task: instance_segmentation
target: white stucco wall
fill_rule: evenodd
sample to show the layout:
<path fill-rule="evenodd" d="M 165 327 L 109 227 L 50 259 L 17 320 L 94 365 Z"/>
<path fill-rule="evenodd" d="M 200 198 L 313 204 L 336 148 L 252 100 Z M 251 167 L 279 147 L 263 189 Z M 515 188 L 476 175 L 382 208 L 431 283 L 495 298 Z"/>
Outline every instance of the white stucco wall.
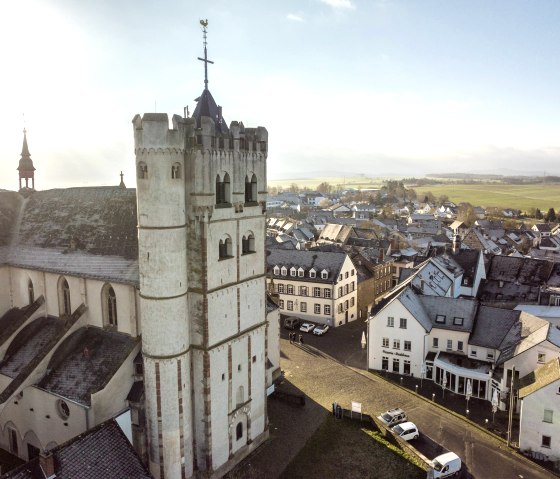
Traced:
<path fill-rule="evenodd" d="M 61 398 L 55 395 L 34 386 L 24 388 L 22 396 L 8 403 L 0 415 L 0 424 L 2 431 L 0 446 L 8 450 L 7 424 L 16 429 L 21 440 L 31 431 L 35 434 L 44 449 L 50 443 L 61 444 L 87 430 L 88 426 L 86 418 L 87 414 L 87 408 L 72 401 L 64 399 L 70 410 L 70 415 L 66 418 L 61 417 L 58 411 L 57 404 Z M 20 457 L 27 460 L 27 445 L 22 441 L 19 449 Z"/>
<path fill-rule="evenodd" d="M 506 384 L 507 378 L 506 370 L 511 370 L 514 365 L 519 377 L 521 378 L 539 368 L 552 359 L 560 355 L 560 348 L 559 348 L 548 341 L 544 341 L 516 355 L 504 363 L 504 373 L 501 385 L 501 390 L 503 391 L 508 390 L 510 385 Z M 539 353 L 545 353 L 544 361 L 540 362 L 538 360 Z"/>
<path fill-rule="evenodd" d="M 554 461 L 560 460 L 560 381 L 556 381 L 546 386 L 541 388 L 523 399 L 522 403 L 520 421 L 520 433 L 519 442 L 521 451 L 528 452 L 530 451 L 539 453 L 547 456 L 549 460 Z M 542 436 L 549 436 L 551 439 L 551 448 L 542 446 Z M 543 421 L 545 410 L 553 411 L 551 423 Z"/>
<path fill-rule="evenodd" d="M 368 368 L 382 370 L 382 360 L 383 356 L 389 357 L 389 371 L 393 371 L 393 358 L 398 358 L 400 362 L 399 372 L 402 373 L 405 359 L 411 362 L 411 374 L 420 377 L 425 354 L 424 339 L 427 333 L 422 326 L 414 317 L 398 300 L 394 300 L 376 315 L 369 320 L 368 350 Z M 400 318 L 407 318 L 407 329 L 400 328 Z M 411 341 L 411 351 L 404 351 L 404 340 Z M 393 340 L 400 340 L 400 349 L 393 348 Z M 389 316 L 394 318 L 394 327 L 387 326 Z M 383 347 L 383 338 L 389 338 L 389 347 Z"/>

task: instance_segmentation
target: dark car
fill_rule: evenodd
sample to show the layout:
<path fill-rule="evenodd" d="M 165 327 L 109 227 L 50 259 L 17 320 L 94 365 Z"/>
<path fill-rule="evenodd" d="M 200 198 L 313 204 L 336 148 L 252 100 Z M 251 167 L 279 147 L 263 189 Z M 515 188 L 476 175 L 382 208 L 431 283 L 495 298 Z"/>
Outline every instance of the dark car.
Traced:
<path fill-rule="evenodd" d="M 294 330 L 299 329 L 300 323 L 301 325 L 301 321 L 299 318 L 293 317 L 289 317 L 284 320 L 284 327 L 287 329 Z"/>

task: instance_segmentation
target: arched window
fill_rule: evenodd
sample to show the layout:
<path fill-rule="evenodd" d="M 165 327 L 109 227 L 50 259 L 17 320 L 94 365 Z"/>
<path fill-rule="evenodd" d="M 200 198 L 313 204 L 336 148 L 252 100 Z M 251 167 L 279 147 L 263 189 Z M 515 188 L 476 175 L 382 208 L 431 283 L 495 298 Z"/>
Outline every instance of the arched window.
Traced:
<path fill-rule="evenodd" d="M 253 234 L 250 232 L 247 236 L 243 236 L 242 241 L 242 254 L 246 254 L 255 252 L 255 239 Z"/>
<path fill-rule="evenodd" d="M 180 179 L 181 177 L 181 167 L 179 163 L 174 163 L 171 168 L 171 178 L 174 179 Z"/>
<path fill-rule="evenodd" d="M 236 427 L 236 440 L 240 440 L 243 436 L 243 423 L 241 422 L 239 422 Z"/>
<path fill-rule="evenodd" d="M 118 323 L 116 294 L 113 288 L 110 284 L 105 284 L 102 290 L 103 325 L 107 327 L 117 327 Z"/>
<path fill-rule="evenodd" d="M 249 181 L 249 176 L 246 176 L 245 181 L 245 203 L 257 202 L 257 179 L 254 173 Z"/>
<path fill-rule="evenodd" d="M 233 256 L 232 251 L 232 242 L 230 237 L 226 237 L 225 239 L 220 240 L 219 245 L 219 259 L 225 259 L 230 258 Z"/>
<path fill-rule="evenodd" d="M 236 401 L 237 406 L 238 406 L 244 403 L 244 390 L 243 386 L 239 386 L 237 390 Z"/>
<path fill-rule="evenodd" d="M 62 315 L 71 315 L 71 307 L 70 290 L 69 285 L 66 279 L 62 277 L 59 281 L 59 313 L 62 317 Z"/>
<path fill-rule="evenodd" d="M 28 294 L 29 304 L 32 304 L 34 301 L 34 287 L 31 279 L 29 279 L 28 284 Z"/>
<path fill-rule="evenodd" d="M 216 180 L 216 205 L 230 205 L 230 178 L 228 173 L 225 173 L 224 175 L 223 182 L 220 178 L 220 175 L 217 175 Z"/>
<path fill-rule="evenodd" d="M 137 166 L 137 177 L 140 179 L 147 179 L 148 177 L 148 168 L 145 162 L 139 162 Z"/>

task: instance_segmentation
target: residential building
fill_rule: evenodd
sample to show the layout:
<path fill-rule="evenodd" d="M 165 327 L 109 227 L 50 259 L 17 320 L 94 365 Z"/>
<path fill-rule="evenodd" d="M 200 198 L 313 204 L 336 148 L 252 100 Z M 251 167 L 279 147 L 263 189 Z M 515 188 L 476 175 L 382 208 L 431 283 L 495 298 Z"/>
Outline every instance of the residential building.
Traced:
<path fill-rule="evenodd" d="M 356 269 L 347 253 L 339 252 L 305 251 L 288 251 L 273 249 L 267 252 L 267 277 L 268 287 L 273 289 L 278 295 L 280 312 L 287 315 L 296 316 L 303 319 L 332 326 L 338 326 L 357 319 L 357 276 Z"/>

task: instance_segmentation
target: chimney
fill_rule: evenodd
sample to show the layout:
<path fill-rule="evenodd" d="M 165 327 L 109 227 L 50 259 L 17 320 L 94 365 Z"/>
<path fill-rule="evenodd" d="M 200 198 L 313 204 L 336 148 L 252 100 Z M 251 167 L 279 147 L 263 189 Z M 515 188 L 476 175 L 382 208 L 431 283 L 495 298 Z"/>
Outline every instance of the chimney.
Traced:
<path fill-rule="evenodd" d="M 45 451 L 41 451 L 39 457 L 39 461 L 40 467 L 46 479 L 54 478 L 56 477 L 55 470 L 54 456 L 49 452 Z"/>

